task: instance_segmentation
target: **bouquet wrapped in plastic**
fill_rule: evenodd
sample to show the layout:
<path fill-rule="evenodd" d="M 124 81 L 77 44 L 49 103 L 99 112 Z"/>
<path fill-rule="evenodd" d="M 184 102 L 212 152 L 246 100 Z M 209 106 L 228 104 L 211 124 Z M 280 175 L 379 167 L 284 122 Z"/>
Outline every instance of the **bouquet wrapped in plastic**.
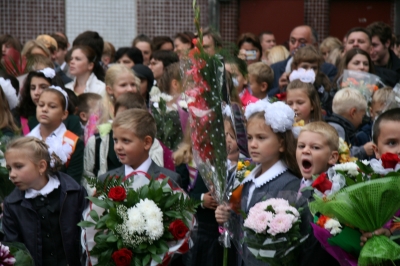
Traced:
<path fill-rule="evenodd" d="M 397 155 L 383 154 L 382 160 L 360 161 L 336 166 L 328 171 L 328 175 L 322 174 L 314 181 L 313 186 L 317 192 L 314 197 L 316 201 L 309 203 L 310 209 L 313 213 L 319 213 L 328 217 L 336 219 L 340 224 L 348 226 L 351 229 L 361 230 L 365 232 L 373 232 L 378 229 L 383 227 L 394 215 L 400 208 L 400 173 L 398 172 L 400 159 Z M 400 246 L 385 236 L 372 236 L 360 250 L 358 258 L 358 265 L 374 265 L 379 264 L 385 261 L 392 261 L 400 259 Z M 344 241 L 335 242 L 338 246 L 356 256 L 355 248 L 361 234 L 351 233 L 353 236 Z M 349 247 L 350 242 L 356 243 Z M 343 244 L 350 248 L 346 249 Z"/>
<path fill-rule="evenodd" d="M 264 195 L 265 200 L 257 203 L 250 209 L 248 214 L 243 223 L 243 236 L 241 250 L 241 255 L 246 265 L 262 265 L 267 262 L 271 265 L 295 265 L 299 258 L 301 244 L 308 238 L 310 216 L 307 212 L 307 202 L 303 197 L 298 197 L 298 193 L 293 191 L 280 191 L 277 197 L 271 198 Z"/>
<path fill-rule="evenodd" d="M 353 88 L 359 90 L 363 95 L 367 101 L 367 102 L 371 102 L 372 93 L 377 90 L 384 85 L 378 76 L 365 72 L 350 70 L 344 70 L 342 77 L 338 81 L 338 88 Z"/>
<path fill-rule="evenodd" d="M 155 179 L 151 177 L 146 173 L 134 172 L 125 178 L 115 176 L 107 177 L 103 183 L 96 178 L 87 178 L 88 184 L 92 187 L 89 207 L 83 214 L 85 220 L 78 224 L 85 228 L 82 242 L 89 254 L 92 265 L 167 265 L 175 253 L 183 254 L 188 251 L 190 244 L 190 232 L 195 222 L 193 214 L 198 203 L 190 199 L 181 188 L 162 174 Z"/>
<path fill-rule="evenodd" d="M 202 44 L 203 40 L 202 31 L 200 27 L 200 11 L 194 0 L 195 23 L 198 33 L 198 40 L 193 40 L 195 47 L 188 53 L 188 60 L 181 62 L 183 85 L 187 103 L 192 143 L 193 158 L 205 184 L 215 200 L 220 204 L 228 202 L 230 194 L 233 188 L 234 180 L 234 172 L 236 168 L 237 159 L 228 161 L 228 146 L 226 143 L 226 122 L 233 124 L 232 112 L 227 112 L 224 117 L 223 110 L 231 110 L 229 105 L 228 92 L 225 86 L 224 65 L 222 61 L 222 57 L 218 55 L 210 55 L 205 52 Z M 230 235 L 225 224 L 223 229 L 221 229 L 222 235 L 220 239 L 224 247 L 230 247 Z M 236 142 L 236 132 L 233 137 Z"/>

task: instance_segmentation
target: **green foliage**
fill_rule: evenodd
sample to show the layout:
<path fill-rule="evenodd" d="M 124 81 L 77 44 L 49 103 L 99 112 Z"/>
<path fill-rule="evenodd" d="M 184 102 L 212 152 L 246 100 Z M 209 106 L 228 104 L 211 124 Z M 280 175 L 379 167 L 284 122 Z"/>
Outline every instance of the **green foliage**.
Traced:
<path fill-rule="evenodd" d="M 176 110 L 168 110 L 166 101 L 160 96 L 160 100 L 158 104 L 158 108 L 152 105 L 151 110 L 157 126 L 157 133 L 156 138 L 158 139 L 170 149 L 174 151 L 181 142 L 183 138 L 183 132 L 181 126 L 179 114 Z"/>
<path fill-rule="evenodd" d="M 94 210 L 89 213 L 95 223 L 84 221 L 77 224 L 82 227 L 94 227 L 98 230 L 94 239 L 96 243 L 90 254 L 97 257 L 100 265 L 113 265 L 111 255 L 116 251 L 122 248 L 126 247 L 121 238 L 116 231 L 116 226 L 123 223 L 123 219 L 117 214 L 117 207 L 121 205 L 130 208 L 136 205 L 142 199 L 148 199 L 154 201 L 163 212 L 164 234 L 160 239 L 151 243 L 142 243 L 134 248 L 128 247 L 133 253 L 133 259 L 130 265 L 147 265 L 151 259 L 161 264 L 160 255 L 166 253 L 169 248 L 167 242 L 173 240 L 173 236 L 168 229 L 169 224 L 176 219 L 180 219 L 189 227 L 193 214 L 200 203 L 201 202 L 187 198 L 182 192 L 173 191 L 168 185 L 168 178 L 163 179 L 161 182 L 152 178 L 149 184 L 141 187 L 136 190 L 129 188 L 132 181 L 126 180 L 124 183 L 121 178 L 116 179 L 112 178 L 106 178 L 104 182 L 90 177 L 86 178 L 89 184 L 95 186 L 97 190 L 97 195 L 103 197 L 87 197 L 92 203 L 104 209 L 104 213 L 99 216 Z M 107 197 L 108 191 L 114 186 L 121 186 L 126 188 L 127 196 L 125 200 L 121 202 L 114 202 Z"/>
<path fill-rule="evenodd" d="M 10 243 L 2 242 L 1 244 L 9 247 L 10 251 L 10 252 L 14 257 L 16 260 L 14 266 L 34 266 L 34 262 L 29 252 L 23 243 L 16 242 Z"/>
<path fill-rule="evenodd" d="M 96 189 L 96 192 L 95 197 L 98 197 L 102 196 L 107 197 L 108 193 L 110 189 L 117 186 L 121 186 L 126 190 L 128 189 L 132 182 L 131 178 L 126 180 L 127 181 L 123 181 L 123 177 L 113 176 L 107 176 L 103 182 L 99 178 L 90 176 L 84 176 L 89 186 Z"/>

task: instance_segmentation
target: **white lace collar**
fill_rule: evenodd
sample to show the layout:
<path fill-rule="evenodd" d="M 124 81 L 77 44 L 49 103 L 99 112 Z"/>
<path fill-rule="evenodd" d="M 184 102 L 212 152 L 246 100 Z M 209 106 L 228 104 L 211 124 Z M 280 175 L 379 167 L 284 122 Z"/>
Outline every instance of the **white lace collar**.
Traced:
<path fill-rule="evenodd" d="M 49 176 L 49 179 L 47 183 L 43 188 L 39 190 L 31 189 L 27 189 L 25 192 L 25 198 L 29 199 L 31 198 L 35 198 L 40 195 L 45 196 L 46 196 L 56 189 L 60 186 L 60 182 L 58 178 L 57 177 Z"/>
<path fill-rule="evenodd" d="M 250 181 L 254 183 L 255 187 L 258 188 L 271 181 L 280 175 L 288 170 L 287 165 L 282 161 L 280 160 L 277 162 L 263 174 L 256 178 L 256 176 L 261 170 L 261 164 L 260 164 L 254 168 L 252 172 L 243 180 L 243 184 Z"/>
<path fill-rule="evenodd" d="M 53 132 L 50 134 L 48 138 L 51 137 L 55 137 L 61 140 L 63 139 L 64 135 L 67 130 L 64 124 L 62 122 L 59 127 Z M 39 124 L 26 136 L 30 136 L 35 137 L 41 140 L 42 140 L 42 137 L 40 133 L 40 124 Z"/>

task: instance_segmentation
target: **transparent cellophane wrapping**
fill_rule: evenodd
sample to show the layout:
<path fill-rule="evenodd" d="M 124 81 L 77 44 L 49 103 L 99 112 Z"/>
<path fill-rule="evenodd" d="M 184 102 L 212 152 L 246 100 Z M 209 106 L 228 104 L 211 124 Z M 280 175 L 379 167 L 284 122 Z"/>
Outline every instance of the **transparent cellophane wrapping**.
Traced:
<path fill-rule="evenodd" d="M 235 160 L 228 160 L 228 149 L 226 143 L 226 133 L 224 119 L 229 119 L 231 123 L 235 136 L 233 137 L 237 140 L 232 110 L 226 113 L 227 107 L 231 110 L 229 102 L 229 95 L 224 102 L 223 94 L 228 95 L 227 91 L 224 85 L 224 66 L 219 55 L 212 56 L 202 55 L 198 57 L 189 55 L 189 58 L 181 60 L 181 73 L 185 97 L 188 107 L 189 119 L 191 135 L 193 156 L 197 169 L 201 175 L 206 186 L 218 204 L 223 204 L 228 202 L 232 190 L 235 182 L 235 174 L 238 158 Z M 229 234 L 228 230 L 223 230 L 220 240 L 224 247 L 230 247 Z M 230 227 L 226 222 L 223 227 L 226 229 Z"/>
<path fill-rule="evenodd" d="M 361 94 L 366 98 L 367 102 L 371 102 L 373 92 L 377 90 L 381 87 L 385 86 L 379 77 L 373 74 L 365 72 L 360 71 L 348 70 L 344 70 L 342 76 L 337 80 L 338 89 L 347 88 L 352 88 L 356 89 L 361 92 Z"/>
<path fill-rule="evenodd" d="M 152 179 L 159 181 L 160 183 L 166 178 L 168 178 L 168 182 L 163 188 L 164 191 L 174 191 L 174 193 L 182 193 L 185 198 L 189 197 L 185 191 L 172 179 L 161 173 L 157 176 L 151 176 L 147 173 L 140 171 L 136 171 L 124 177 L 120 177 L 124 180 L 130 179 L 128 188 L 135 190 L 137 190 L 144 186 L 148 185 Z M 173 240 L 167 243 L 169 248 L 168 252 L 163 254 L 158 254 L 163 262 L 166 263 L 176 254 L 183 254 L 187 252 L 186 246 L 190 248 L 193 246 L 192 238 L 196 225 L 196 221 L 195 216 L 191 213 L 185 211 L 187 217 L 185 222 L 189 225 L 188 227 L 189 231 L 186 235 L 185 238 L 177 241 Z M 92 256 L 90 253 L 96 244 L 95 239 L 97 233 L 98 235 L 98 230 L 93 227 L 87 227 L 82 229 L 81 242 L 82 247 L 89 255 L 87 258 L 86 265 L 97 265 L 98 261 L 98 256 Z M 91 210 L 95 210 L 100 218 L 106 210 L 90 202 L 88 207 L 84 211 L 82 215 L 84 221 L 95 222 L 90 215 Z M 98 196 L 96 189 L 87 184 L 85 185 L 89 196 Z M 153 266 L 159 265 L 158 263 L 152 259 L 148 265 Z M 100 196 L 99 200 L 104 196 Z"/>
<path fill-rule="evenodd" d="M 267 262 L 271 265 L 297 265 L 301 254 L 302 246 L 312 232 L 311 228 L 312 216 L 309 210 L 307 199 L 299 195 L 297 191 L 281 191 L 276 193 L 265 195 L 262 191 L 257 194 L 253 194 L 252 198 L 259 198 L 263 201 L 273 198 L 281 198 L 287 200 L 289 204 L 299 210 L 301 222 L 297 241 L 290 242 L 288 238 L 284 234 L 278 235 L 273 240 L 270 235 L 263 234 L 249 233 L 249 229 L 245 231 L 243 224 L 245 219 L 240 215 L 233 214 L 229 222 L 231 236 L 241 258 L 244 262 L 246 266 L 264 266 Z M 242 208 L 248 201 L 248 196 L 242 195 Z M 249 210 L 253 206 L 249 206 Z"/>
<path fill-rule="evenodd" d="M 387 177 L 364 182 L 347 187 L 332 195 L 327 197 L 321 197 L 315 196 L 315 201 L 310 203 L 310 208 L 311 212 L 315 213 L 319 212 L 329 217 L 336 217 L 340 223 L 352 226 L 366 232 L 373 232 L 381 227 L 388 221 L 393 218 L 393 216 L 400 208 L 400 173 L 399 176 Z M 375 265 L 390 260 L 394 261 L 400 259 L 400 246 L 385 236 L 374 236 L 367 241 L 361 251 L 358 261 L 358 265 Z"/>

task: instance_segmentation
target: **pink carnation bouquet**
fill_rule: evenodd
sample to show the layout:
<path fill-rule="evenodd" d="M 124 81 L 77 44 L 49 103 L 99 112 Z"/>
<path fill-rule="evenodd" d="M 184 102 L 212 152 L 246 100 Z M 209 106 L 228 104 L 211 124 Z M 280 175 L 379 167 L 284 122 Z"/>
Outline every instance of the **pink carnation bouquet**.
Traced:
<path fill-rule="evenodd" d="M 289 204 L 289 201 L 281 198 L 271 198 L 267 200 L 257 203 L 250 209 L 247 217 L 244 221 L 244 230 L 245 234 L 244 241 L 248 249 L 254 256 L 258 260 L 269 263 L 271 265 L 292 265 L 297 258 L 299 245 L 306 240 L 308 235 L 303 237 L 300 231 L 301 219 L 300 213 L 301 209 L 297 209 Z"/>

